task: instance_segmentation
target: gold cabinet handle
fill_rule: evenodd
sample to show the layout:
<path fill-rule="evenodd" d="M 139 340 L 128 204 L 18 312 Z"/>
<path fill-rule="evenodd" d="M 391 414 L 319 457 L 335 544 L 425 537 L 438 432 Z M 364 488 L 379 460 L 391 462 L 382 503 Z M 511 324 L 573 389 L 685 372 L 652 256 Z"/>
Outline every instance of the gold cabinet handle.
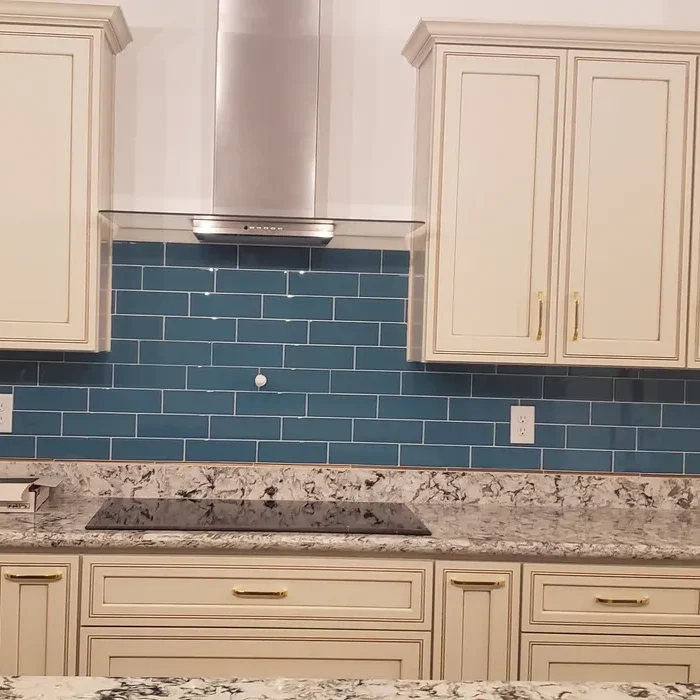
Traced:
<path fill-rule="evenodd" d="M 579 340 L 579 330 L 580 308 L 580 295 L 578 292 L 574 292 L 573 296 L 574 306 L 574 328 L 573 333 L 572 340 L 575 341 Z"/>
<path fill-rule="evenodd" d="M 613 598 L 601 596 L 596 596 L 595 598 L 596 602 L 606 605 L 640 606 L 647 606 L 650 602 L 650 596 L 645 596 L 637 598 Z"/>
<path fill-rule="evenodd" d="M 5 573 L 4 578 L 9 581 L 20 583 L 47 583 L 59 581 L 63 578 L 63 573 L 43 574 L 21 574 Z"/>
<path fill-rule="evenodd" d="M 451 580 L 451 584 L 457 587 L 468 589 L 497 589 L 505 587 L 505 580 L 480 581 L 472 580 L 467 580 L 452 578 Z"/>
<path fill-rule="evenodd" d="M 537 296 L 538 304 L 538 328 L 536 336 L 536 340 L 538 341 L 542 340 L 543 336 L 543 324 L 544 302 L 544 296 L 543 292 L 538 292 Z"/>
<path fill-rule="evenodd" d="M 233 595 L 240 597 L 274 598 L 279 599 L 287 597 L 288 593 L 287 589 L 282 589 L 275 591 L 249 591 L 237 588 L 233 588 Z"/>

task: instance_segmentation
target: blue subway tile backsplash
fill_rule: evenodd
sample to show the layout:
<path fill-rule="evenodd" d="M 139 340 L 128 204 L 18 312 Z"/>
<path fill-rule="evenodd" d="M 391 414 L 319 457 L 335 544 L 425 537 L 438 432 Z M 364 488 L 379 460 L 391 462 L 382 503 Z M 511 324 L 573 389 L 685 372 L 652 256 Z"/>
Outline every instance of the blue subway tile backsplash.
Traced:
<path fill-rule="evenodd" d="M 15 393 L 14 433 L 0 436 L 0 458 L 32 458 L 357 464 L 417 467 L 700 474 L 700 373 L 694 371 L 616 368 L 427 364 L 406 361 L 406 304 L 409 258 L 407 252 L 119 242 L 114 245 L 115 311 L 112 352 L 99 354 L 0 351 L 0 391 Z M 536 410 L 536 438 L 533 446 L 511 446 L 509 420 L 512 405 L 533 405 Z M 258 390 L 253 380 L 262 371 L 268 383 Z"/>

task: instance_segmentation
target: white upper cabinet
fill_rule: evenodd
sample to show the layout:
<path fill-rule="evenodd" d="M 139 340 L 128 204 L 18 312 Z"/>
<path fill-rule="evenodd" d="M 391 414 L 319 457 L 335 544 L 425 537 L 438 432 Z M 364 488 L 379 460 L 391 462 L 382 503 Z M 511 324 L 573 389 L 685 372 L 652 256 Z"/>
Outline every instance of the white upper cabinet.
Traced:
<path fill-rule="evenodd" d="M 110 340 L 111 230 L 97 212 L 111 207 L 112 195 L 114 56 L 131 38 L 118 7 L 69 5 L 0 0 L 0 92 L 3 104 L 0 119 L 0 348 L 94 351 L 108 349 Z"/>

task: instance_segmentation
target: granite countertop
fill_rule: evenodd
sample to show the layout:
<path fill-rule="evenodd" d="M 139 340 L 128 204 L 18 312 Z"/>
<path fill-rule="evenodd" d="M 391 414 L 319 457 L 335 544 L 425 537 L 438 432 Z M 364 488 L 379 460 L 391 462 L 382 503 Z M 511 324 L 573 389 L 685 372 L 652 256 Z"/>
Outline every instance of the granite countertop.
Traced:
<path fill-rule="evenodd" d="M 7 700 L 131 700 L 156 697 L 186 700 L 205 697 L 214 700 L 357 700 L 429 700 L 437 698 L 462 698 L 472 700 L 629 700 L 634 697 L 649 700 L 687 700 L 700 698 L 700 684 L 632 684 L 616 683 L 572 684 L 545 682 L 525 682 L 509 683 L 487 682 L 399 681 L 354 681 L 332 680 L 325 681 L 275 680 L 264 681 L 191 679 L 63 678 L 0 677 L 0 699 Z"/>
<path fill-rule="evenodd" d="M 634 560 L 700 561 L 700 510 L 668 511 L 640 508 L 566 508 L 546 506 L 467 505 L 458 503 L 410 504 L 432 533 L 430 537 L 405 536 L 273 533 L 85 531 L 85 525 L 102 503 L 102 499 L 66 496 L 44 505 L 37 514 L 0 514 L 0 548 L 91 548 L 110 549 L 263 551 L 289 553 L 320 552 L 339 554 L 351 553 L 432 556 L 523 558 L 592 558 Z"/>

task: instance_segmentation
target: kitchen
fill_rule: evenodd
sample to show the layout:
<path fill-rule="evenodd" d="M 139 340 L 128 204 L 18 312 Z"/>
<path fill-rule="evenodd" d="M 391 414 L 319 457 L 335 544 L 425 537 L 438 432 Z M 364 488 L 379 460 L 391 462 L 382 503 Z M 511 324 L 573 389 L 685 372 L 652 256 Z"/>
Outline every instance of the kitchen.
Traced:
<path fill-rule="evenodd" d="M 220 2 L 76 4 L 0 1 L 0 82 L 13 97 L 3 115 L 3 210 L 0 320 L 0 476 L 48 478 L 56 492 L 35 512 L 0 518 L 0 672 L 9 676 L 347 678 L 434 682 L 494 682 L 695 682 L 700 674 L 700 570 L 695 508 L 700 453 L 697 222 L 693 215 L 696 81 L 700 20 L 685 2 L 523 8 L 460 3 L 381 2 L 272 3 Z M 247 62 L 269 64 L 264 84 Z M 306 26 L 298 9 L 316 7 Z"/>

